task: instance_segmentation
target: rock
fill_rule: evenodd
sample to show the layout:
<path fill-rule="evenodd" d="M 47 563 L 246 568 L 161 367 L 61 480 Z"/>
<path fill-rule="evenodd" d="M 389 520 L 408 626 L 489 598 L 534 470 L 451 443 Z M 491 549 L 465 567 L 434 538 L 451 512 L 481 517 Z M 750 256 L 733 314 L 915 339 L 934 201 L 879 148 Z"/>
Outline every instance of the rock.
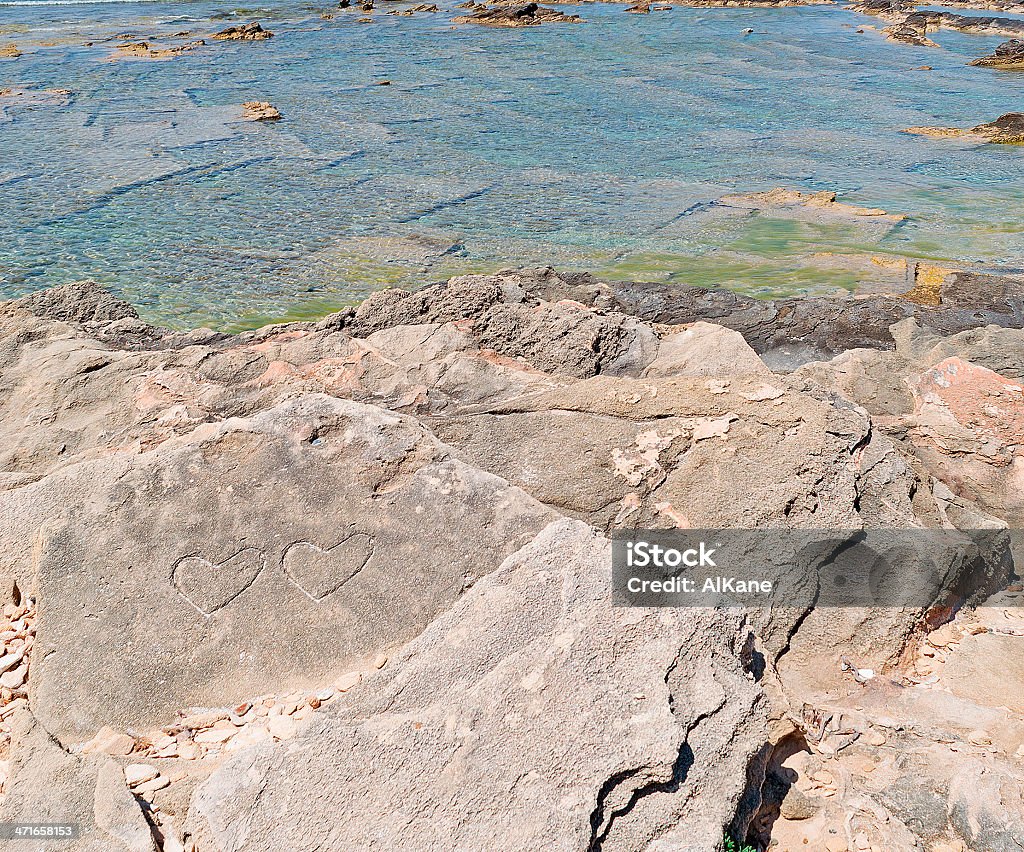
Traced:
<path fill-rule="evenodd" d="M 992 739 L 988 732 L 981 730 L 970 731 L 968 735 L 968 740 L 971 744 L 981 746 L 988 746 L 992 745 Z"/>
<path fill-rule="evenodd" d="M 130 764 L 124 768 L 124 777 L 129 787 L 134 787 L 145 782 L 151 781 L 161 774 L 157 768 L 147 764 Z"/>
<path fill-rule="evenodd" d="M 246 41 L 265 40 L 273 37 L 274 33 L 264 29 L 258 22 L 252 22 L 247 24 L 241 25 L 231 26 L 212 35 L 211 38 L 218 40 L 239 40 Z"/>
<path fill-rule="evenodd" d="M 983 763 L 979 761 L 970 761 L 961 767 L 951 782 L 949 796 L 950 820 L 957 832 L 965 839 L 969 848 L 1011 852 L 1024 834 L 1024 799 L 1021 794 L 1018 770 L 1004 763 Z"/>
<path fill-rule="evenodd" d="M 250 101 L 242 104 L 243 114 L 244 119 L 250 121 L 279 121 L 282 117 L 280 111 L 270 103 L 258 101 Z"/>
<path fill-rule="evenodd" d="M 997 46 L 993 54 L 974 60 L 968 64 L 974 66 L 987 67 L 1009 71 L 1024 70 L 1024 40 L 1014 39 Z"/>
<path fill-rule="evenodd" d="M 21 647 L 14 651 L 6 654 L 0 658 L 0 672 L 5 673 L 15 668 L 21 662 L 25 655 L 25 648 Z"/>
<path fill-rule="evenodd" d="M 139 319 L 136 310 L 129 304 L 115 297 L 92 281 L 83 281 L 33 293 L 14 302 L 15 308 L 27 311 L 41 318 L 84 324 L 91 323 L 106 323 L 123 319 Z"/>
<path fill-rule="evenodd" d="M 655 323 L 678 325 L 702 320 L 739 331 L 754 351 L 773 369 L 793 369 L 803 363 L 855 348 L 893 349 L 896 344 L 890 329 L 903 319 L 915 318 L 918 324 L 937 334 L 951 335 L 990 324 L 1019 329 L 1024 322 L 1024 279 L 953 271 L 940 277 L 929 300 L 899 296 L 765 300 L 742 296 L 728 291 L 682 285 L 623 282 L 598 282 L 585 278 L 566 280 L 539 279 L 526 286 L 546 299 L 567 298 Z"/>
<path fill-rule="evenodd" d="M 203 745 L 217 745 L 225 742 L 233 736 L 235 732 L 234 729 L 225 729 L 211 729 L 200 731 L 194 735 L 194 742 Z"/>
<path fill-rule="evenodd" d="M 696 8 L 778 8 L 800 6 L 823 5 L 830 5 L 836 0 L 672 0 L 672 5 Z"/>
<path fill-rule="evenodd" d="M 165 776 L 158 776 L 141 783 L 140 783 L 133 788 L 133 793 L 142 796 L 147 796 L 153 793 L 166 788 L 170 785 L 170 779 Z"/>
<path fill-rule="evenodd" d="M 498 835 L 505 849 L 716 849 L 724 828 L 758 847 L 823 849 L 828 838 L 852 838 L 855 849 L 907 849 L 958 833 L 979 849 L 1001 849 L 1019 835 L 1016 715 L 1024 683 L 1012 597 L 981 603 L 1011 581 L 1009 561 L 976 563 L 956 531 L 1021 526 L 1023 278 L 906 262 L 892 265 L 901 292 L 883 297 L 761 300 L 680 285 L 604 282 L 587 275 L 524 268 L 381 294 L 319 322 L 290 323 L 235 335 L 177 333 L 52 296 L 0 305 L 0 633 L 9 655 L 38 627 L 31 658 L 31 708 L 50 733 L 13 732 L 10 788 L 20 806 L 60 795 L 101 852 L 123 843 L 95 825 L 95 777 L 106 743 L 132 761 L 179 757 L 140 794 L 158 831 L 175 837 L 179 818 L 198 849 L 490 848 Z M 654 610 L 608 607 L 609 542 L 599 531 L 725 527 L 919 532 L 923 548 L 941 528 L 961 544 L 927 548 L 934 595 L 914 607 L 822 608 L 812 595 L 774 610 Z M 884 579 L 895 590 L 914 577 L 919 554 L 906 550 Z M 7 688 L 0 726 L 30 707 Z M 799 197 L 785 215 L 820 215 Z M 983 729 L 993 745 L 971 745 L 969 733 Z"/>
<path fill-rule="evenodd" d="M 881 31 L 889 40 L 918 47 L 938 47 L 937 43 L 926 36 L 929 30 L 929 22 L 926 16 L 916 13 L 909 16 L 904 20 L 894 24 Z"/>
<path fill-rule="evenodd" d="M 16 668 L 5 672 L 0 678 L 0 685 L 9 689 L 18 689 L 24 684 L 27 676 L 27 666 L 23 664 Z"/>
<path fill-rule="evenodd" d="M 1010 113 L 1002 116 L 992 122 L 972 128 L 971 133 L 978 134 L 985 138 L 988 142 L 999 144 L 1024 144 L 1024 113 Z"/>
<path fill-rule="evenodd" d="M 497 304 L 474 322 L 473 330 L 482 346 L 507 357 L 518 358 L 543 371 L 583 378 L 598 374 L 619 375 L 637 372 L 647 366 L 654 357 L 656 338 L 650 330 L 631 318 L 618 314 L 594 313 L 571 303 L 534 307 L 523 305 Z"/>
<path fill-rule="evenodd" d="M 109 757 L 97 756 L 78 757 L 64 751 L 26 712 L 21 713 L 14 727 L 11 757 L 12 769 L 0 807 L 0 822 L 25 821 L 25 814 L 31 814 L 33 821 L 55 823 L 77 823 L 80 834 L 74 845 L 75 852 L 157 852 L 157 847 L 143 812 L 129 790 L 120 766 Z M 39 852 L 60 852 L 69 848 L 67 841 L 39 842 L 30 845 Z"/>
<path fill-rule="evenodd" d="M 361 673 L 357 671 L 345 673 L 335 681 L 335 688 L 340 692 L 346 692 L 358 685 L 362 679 Z"/>
<path fill-rule="evenodd" d="M 727 195 L 720 198 L 717 203 L 723 206 L 754 210 L 773 210 L 783 208 L 808 208 L 835 216 L 844 217 L 863 217 L 883 219 L 893 222 L 903 221 L 905 217 L 898 214 L 889 214 L 884 210 L 876 208 L 865 208 L 838 202 L 836 193 L 827 191 L 812 193 L 804 193 L 779 187 L 767 192 Z"/>
<path fill-rule="evenodd" d="M 636 527 L 712 526 L 716 524 L 767 523 L 770 518 L 787 517 L 787 524 L 825 523 L 823 511 L 837 527 L 856 522 L 855 502 L 874 503 L 866 494 L 858 498 L 859 484 L 843 460 L 869 432 L 868 415 L 821 401 L 780 377 L 771 381 L 782 393 L 767 407 L 758 398 L 766 383 L 756 375 L 732 381 L 725 392 L 717 392 L 709 378 L 692 376 L 633 381 L 600 376 L 564 387 L 432 421 L 432 428 L 468 460 L 528 489 L 546 504 L 607 529 L 617 525 Z M 907 506 L 907 490 L 915 488 L 904 465 L 880 438 L 874 449 L 892 464 L 890 505 Z M 721 452 L 722 436 L 728 435 L 729 453 Z M 709 480 L 718 484 L 711 491 L 700 484 Z"/>
<path fill-rule="evenodd" d="M 235 703 L 284 678 L 308 679 L 359 660 L 416 633 L 461 594 L 466 584 L 489 569 L 552 514 L 522 492 L 458 461 L 419 424 L 366 405 L 315 395 L 298 397 L 248 418 L 225 420 L 144 453 L 110 457 L 75 465 L 26 489 L 0 493 L 1 574 L 30 563 L 19 548 L 38 542 L 36 584 L 48 608 L 37 635 L 33 678 L 41 721 L 56 735 L 75 741 L 104 723 L 145 727 L 159 725 L 179 707 Z M 68 508 L 59 518 L 44 508 L 54 499 Z M 134 652 L 126 655 L 108 636 L 120 634 Z M 240 499 L 252 500 L 244 514 L 228 509 Z M 45 519 L 46 534 L 21 536 Z M 256 497 L 271 480 L 274 497 Z M 475 544 L 467 548 L 467 524 Z M 305 629 L 312 618 L 321 630 Z"/>
<path fill-rule="evenodd" d="M 292 717 L 284 715 L 269 716 L 269 733 L 275 738 L 279 740 L 288 740 L 294 737 L 298 726 Z"/>
<path fill-rule="evenodd" d="M 706 322 L 697 322 L 662 338 L 658 345 L 657 356 L 642 372 L 643 377 L 681 375 L 741 375 L 747 373 L 769 373 L 768 369 L 739 333 Z"/>
<path fill-rule="evenodd" d="M 921 461 L 940 480 L 954 484 L 954 492 L 967 495 L 985 510 L 1014 524 L 1024 522 L 1024 500 L 1019 489 L 1019 478 L 1024 467 L 1024 386 L 985 368 L 967 363 L 956 357 L 949 357 L 910 380 L 915 402 L 913 414 L 908 418 L 909 436 Z"/>
<path fill-rule="evenodd" d="M 546 23 L 574 23 L 583 21 L 578 15 L 568 15 L 556 10 L 532 2 L 513 6 L 496 6 L 477 11 L 470 15 L 452 18 L 454 23 L 469 23 L 495 27 L 517 27 L 536 26 Z"/>
<path fill-rule="evenodd" d="M 798 821 L 811 819 L 816 816 L 821 809 L 820 803 L 814 799 L 804 794 L 795 787 L 791 787 L 787 792 L 781 804 L 781 816 L 785 819 Z"/>
<path fill-rule="evenodd" d="M 83 745 L 82 754 L 102 753 L 112 755 L 121 756 L 130 754 L 135 749 L 135 740 L 127 734 L 118 732 L 104 725 L 91 740 Z"/>
<path fill-rule="evenodd" d="M 176 727 L 185 730 L 193 730 L 202 729 L 213 726 L 217 723 L 227 719 L 229 715 L 226 711 L 220 710 L 214 710 L 186 714 L 176 725 Z"/>
<path fill-rule="evenodd" d="M 94 803 L 94 817 L 97 828 L 123 844 L 124 848 L 146 852 L 157 849 L 153 835 L 141 813 L 135 798 L 126 786 L 124 773 L 119 766 L 112 761 L 107 761 L 98 769 Z M 136 792 L 141 792 L 146 784 L 136 787 Z"/>
<path fill-rule="evenodd" d="M 966 141 L 993 144 L 1024 144 L 1024 113 L 1008 113 L 991 122 L 968 129 L 941 127 L 912 127 L 905 129 L 904 133 L 941 139 L 948 138 L 960 138 Z"/>
<path fill-rule="evenodd" d="M 735 652 L 745 633 L 735 613 L 669 610 L 630 623 L 608 605 L 608 543 L 581 524 L 559 520 L 491 574 L 401 653 L 398 660 L 359 692 L 354 704 L 334 705 L 285 747 L 239 753 L 195 790 L 186 827 L 204 850 L 237 848 L 244 829 L 246 845 L 279 849 L 300 824 L 307 844 L 350 848 L 485 849 L 500 835 L 503 849 L 516 850 L 648 847 L 656 837 L 663 848 L 716 849 L 743 790 L 747 765 L 763 736 L 764 712 Z"/>
<path fill-rule="evenodd" d="M 650 329 L 621 314 L 592 311 L 568 301 L 552 304 L 529 301 L 515 279 L 505 279 L 494 276 L 469 276 L 411 293 L 399 290 L 378 291 L 358 308 L 351 324 L 352 334 L 366 336 L 379 329 L 408 324 L 473 319 L 472 330 L 480 345 L 508 358 L 521 358 L 537 369 L 573 376 L 584 377 L 601 373 L 619 374 L 642 369 L 654 357 L 656 338 Z"/>
<path fill-rule="evenodd" d="M 22 52 L 18 49 L 16 44 L 11 43 L 0 47 L 0 58 L 14 59 L 23 56 Z"/>
<path fill-rule="evenodd" d="M 205 41 L 200 40 L 188 43 L 173 45 L 166 47 L 154 47 L 150 41 L 140 41 L 119 45 L 111 58 L 112 60 L 125 59 L 169 59 L 194 50 L 205 45 Z"/>

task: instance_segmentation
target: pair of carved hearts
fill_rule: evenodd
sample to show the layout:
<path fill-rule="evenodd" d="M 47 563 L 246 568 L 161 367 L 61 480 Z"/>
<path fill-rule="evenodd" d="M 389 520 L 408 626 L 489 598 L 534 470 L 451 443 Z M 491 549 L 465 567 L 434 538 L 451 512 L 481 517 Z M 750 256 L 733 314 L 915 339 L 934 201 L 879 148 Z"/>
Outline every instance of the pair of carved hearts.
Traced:
<path fill-rule="evenodd" d="M 266 566 L 266 556 L 260 549 L 244 548 L 217 564 L 198 556 L 183 557 L 172 568 L 171 582 L 179 594 L 203 615 L 210 616 L 224 607 L 250 587 Z M 373 539 L 364 533 L 354 533 L 327 550 L 304 540 L 289 545 L 282 556 L 282 569 L 290 581 L 313 601 L 321 601 L 339 589 L 362 569 L 373 555 Z"/>

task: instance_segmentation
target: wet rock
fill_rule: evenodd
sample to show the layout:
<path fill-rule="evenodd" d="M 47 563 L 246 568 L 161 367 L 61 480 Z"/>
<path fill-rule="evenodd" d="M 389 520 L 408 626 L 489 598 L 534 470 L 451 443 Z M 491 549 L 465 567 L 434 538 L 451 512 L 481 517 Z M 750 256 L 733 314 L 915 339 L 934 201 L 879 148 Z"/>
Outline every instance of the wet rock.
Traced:
<path fill-rule="evenodd" d="M 918 47 L 938 47 L 938 44 L 928 37 L 929 27 L 929 20 L 923 15 L 915 13 L 909 16 L 903 21 L 896 23 L 882 30 L 889 40 Z"/>
<path fill-rule="evenodd" d="M 194 50 L 205 45 L 205 41 L 199 40 L 190 43 L 163 47 L 154 46 L 150 41 L 140 41 L 119 45 L 111 58 L 115 60 L 120 59 L 169 59 Z"/>
<path fill-rule="evenodd" d="M 269 39 L 273 37 L 274 33 L 264 29 L 258 22 L 253 22 L 242 25 L 231 26 L 212 35 L 211 38 L 218 40 L 252 41 Z"/>
<path fill-rule="evenodd" d="M 1024 144 L 1024 113 L 1008 113 L 991 122 L 968 129 L 941 127 L 912 127 L 905 129 L 904 133 L 926 136 L 939 139 L 956 138 L 971 142 L 998 144 Z"/>
<path fill-rule="evenodd" d="M 672 5 L 699 8 L 775 8 L 820 5 L 832 5 L 836 0 L 672 0 Z"/>
<path fill-rule="evenodd" d="M 571 298 L 656 323 L 685 324 L 703 320 L 739 331 L 756 353 L 771 366 L 793 370 L 798 364 L 855 348 L 894 349 L 895 343 L 890 327 L 901 320 L 913 316 L 921 326 L 941 335 L 953 334 L 990 324 L 1019 329 L 1024 323 L 1024 279 L 954 272 L 939 277 L 929 301 L 895 296 L 761 300 L 717 289 L 629 282 L 596 282 L 591 279 L 558 279 L 558 285 L 532 284 L 548 298 Z"/>
<path fill-rule="evenodd" d="M 994 68 L 1000 70 L 1024 70 L 1024 40 L 1014 39 L 999 45 L 991 55 L 974 60 L 969 65 Z"/>
<path fill-rule="evenodd" d="M 471 23 L 485 26 L 514 28 L 519 27 L 536 26 L 547 23 L 574 23 L 583 21 L 578 15 L 569 15 L 556 10 L 533 3 L 527 3 L 522 5 L 489 7 L 469 15 L 453 17 L 453 23 Z"/>
<path fill-rule="evenodd" d="M 12 59 L 21 57 L 23 55 L 14 42 L 0 47 L 0 58 Z"/>
<path fill-rule="evenodd" d="M 242 103 L 243 115 L 244 119 L 250 121 L 276 121 L 281 120 L 282 116 L 279 110 L 269 102 L 253 101 Z"/>

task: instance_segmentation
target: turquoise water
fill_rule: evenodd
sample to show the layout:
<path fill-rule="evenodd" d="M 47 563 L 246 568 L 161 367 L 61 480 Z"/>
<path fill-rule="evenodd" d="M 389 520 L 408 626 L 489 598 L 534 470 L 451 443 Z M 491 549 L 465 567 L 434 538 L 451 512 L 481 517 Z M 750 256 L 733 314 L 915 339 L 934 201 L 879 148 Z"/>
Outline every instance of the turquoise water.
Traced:
<path fill-rule="evenodd" d="M 200 1 L 0 6 L 0 45 L 15 42 L 24 56 L 0 62 L 0 87 L 72 89 L 68 105 L 0 105 L 0 296 L 88 277 L 103 281 L 165 323 L 239 328 L 270 318 L 319 314 L 386 284 L 439 279 L 458 272 L 545 263 L 627 277 L 721 285 L 757 293 L 816 292 L 856 287 L 864 274 L 857 258 L 879 254 L 1024 266 L 1024 148 L 937 141 L 898 133 L 909 125 L 970 126 L 1024 107 L 1024 76 L 965 66 L 1003 39 L 940 32 L 941 49 L 911 48 L 856 28 L 884 24 L 834 6 L 778 9 L 684 9 L 638 17 L 611 3 L 561 7 L 587 22 L 512 31 L 451 25 L 454 10 L 405 18 L 383 14 L 404 4 L 381 2 L 369 25 L 354 11 L 276 2 L 249 9 Z M 818 226 L 784 218 L 730 214 L 704 205 L 725 193 L 778 187 L 837 190 L 842 200 L 909 215 L 898 228 L 867 222 Z M 111 60 L 117 33 L 151 38 L 190 30 L 196 39 L 235 22 L 260 20 L 277 37 L 258 43 L 215 43 L 167 61 Z M 286 117 L 275 125 L 237 122 L 240 102 L 255 99 L 273 102 Z"/>

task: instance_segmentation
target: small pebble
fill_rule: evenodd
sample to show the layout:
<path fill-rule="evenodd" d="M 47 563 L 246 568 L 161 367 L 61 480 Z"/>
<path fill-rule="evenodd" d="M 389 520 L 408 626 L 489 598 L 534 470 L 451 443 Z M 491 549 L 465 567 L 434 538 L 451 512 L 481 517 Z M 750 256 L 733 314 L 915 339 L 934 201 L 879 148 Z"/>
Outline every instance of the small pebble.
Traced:
<path fill-rule="evenodd" d="M 335 684 L 336 687 L 339 692 L 346 692 L 360 683 L 362 676 L 360 672 L 349 672 L 339 677 Z"/>

